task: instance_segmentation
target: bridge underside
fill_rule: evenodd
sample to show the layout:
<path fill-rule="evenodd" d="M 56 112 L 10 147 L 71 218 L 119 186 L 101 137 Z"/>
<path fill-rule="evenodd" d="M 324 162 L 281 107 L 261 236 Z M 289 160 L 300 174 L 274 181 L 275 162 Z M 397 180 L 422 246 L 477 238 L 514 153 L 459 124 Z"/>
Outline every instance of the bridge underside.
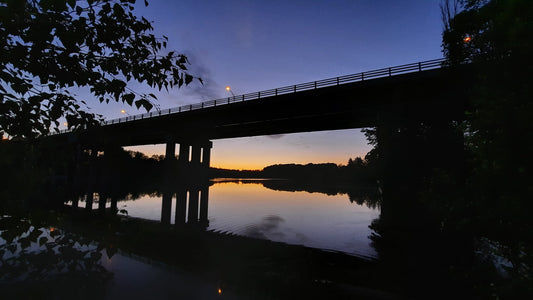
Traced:
<path fill-rule="evenodd" d="M 383 122 L 392 122 L 404 120 L 414 120 L 422 122 L 429 122 L 437 120 L 459 120 L 463 118 L 466 100 L 464 91 L 473 78 L 464 70 L 435 69 L 427 71 L 346 84 L 259 99 L 139 120 L 104 126 L 77 134 L 76 140 L 84 146 L 95 149 L 113 145 L 125 146 L 166 143 L 171 141 L 192 143 L 196 141 L 278 134 L 359 128 L 376 126 Z"/>

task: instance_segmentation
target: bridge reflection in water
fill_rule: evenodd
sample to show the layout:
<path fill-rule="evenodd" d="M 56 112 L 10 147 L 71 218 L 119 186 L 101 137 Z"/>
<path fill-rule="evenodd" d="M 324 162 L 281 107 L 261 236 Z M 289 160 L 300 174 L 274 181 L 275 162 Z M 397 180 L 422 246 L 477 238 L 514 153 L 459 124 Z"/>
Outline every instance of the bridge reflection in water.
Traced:
<path fill-rule="evenodd" d="M 161 223 L 166 224 L 171 224 L 172 205 L 173 197 L 175 195 L 176 202 L 175 209 L 175 225 L 177 226 L 186 224 L 197 225 L 203 228 L 209 227 L 208 214 L 209 186 L 207 183 L 203 185 L 188 187 L 184 186 L 180 186 L 174 189 L 168 188 L 163 192 L 161 214 Z"/>
<path fill-rule="evenodd" d="M 176 226 L 189 225 L 197 226 L 206 229 L 209 225 L 208 215 L 209 189 L 209 182 L 204 184 L 192 185 L 169 185 L 164 187 L 158 198 L 161 199 L 161 214 L 160 223 L 170 225 L 172 222 L 172 208 L 175 207 L 174 216 L 174 223 Z M 116 214 L 120 212 L 127 214 L 127 210 L 119 208 L 118 202 L 127 200 L 128 196 L 122 195 L 109 196 L 106 192 L 90 192 L 80 196 L 72 197 L 71 206 L 76 209 L 80 206 L 80 200 L 85 203 L 84 207 L 86 211 L 103 214 L 107 213 Z M 172 204 L 175 198 L 175 205 Z"/>

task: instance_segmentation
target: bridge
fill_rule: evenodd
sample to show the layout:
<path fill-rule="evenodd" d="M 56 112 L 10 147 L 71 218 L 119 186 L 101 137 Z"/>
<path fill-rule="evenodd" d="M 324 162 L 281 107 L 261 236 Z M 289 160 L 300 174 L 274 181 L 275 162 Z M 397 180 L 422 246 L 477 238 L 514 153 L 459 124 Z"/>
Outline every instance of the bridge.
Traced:
<path fill-rule="evenodd" d="M 74 141 L 84 149 L 103 150 L 110 147 L 152 144 L 166 144 L 166 157 L 175 158 L 176 144 L 180 144 L 179 157 L 183 165 L 188 164 L 209 167 L 211 140 L 252 136 L 358 128 L 377 126 L 380 122 L 407 119 L 420 121 L 457 120 L 463 118 L 466 99 L 464 91 L 474 77 L 468 65 L 453 68 L 445 67 L 443 58 L 422 62 L 380 69 L 354 74 L 225 98 L 106 121 L 98 127 L 76 132 L 63 132 L 54 137 Z"/>

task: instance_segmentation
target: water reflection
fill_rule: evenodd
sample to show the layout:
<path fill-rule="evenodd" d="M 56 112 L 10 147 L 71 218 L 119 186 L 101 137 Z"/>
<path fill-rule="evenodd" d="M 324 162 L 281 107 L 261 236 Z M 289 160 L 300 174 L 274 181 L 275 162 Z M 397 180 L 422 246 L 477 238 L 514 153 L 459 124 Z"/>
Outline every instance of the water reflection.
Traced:
<path fill-rule="evenodd" d="M 152 220 L 176 227 L 196 228 L 226 234 L 234 234 L 243 236 L 342 252 L 365 257 L 375 257 L 376 253 L 370 244 L 369 236 L 371 232 L 368 226 L 379 216 L 379 211 L 373 202 L 366 201 L 363 193 L 354 201 L 353 193 L 326 193 L 304 191 L 282 190 L 281 185 L 288 186 L 286 182 L 278 183 L 268 180 L 232 180 L 224 179 L 214 181 L 202 186 L 189 186 L 177 185 L 164 187 L 162 192 L 156 192 L 141 194 L 135 199 L 130 195 L 118 200 L 118 207 L 131 217 Z M 95 194 L 96 203 L 91 204 L 95 211 L 101 210 L 100 196 Z M 105 206 L 110 209 L 109 203 Z"/>
<path fill-rule="evenodd" d="M 195 225 L 199 225 L 200 227 L 207 228 L 209 224 L 208 215 L 209 187 L 208 184 L 203 186 L 197 186 L 188 188 L 184 186 L 179 186 L 174 189 L 168 188 L 162 193 L 161 210 L 161 223 L 166 224 L 171 224 L 172 207 L 175 206 L 175 215 L 174 224 L 178 226 L 186 224 Z M 173 199 L 175 199 L 175 205 L 173 205 Z"/>

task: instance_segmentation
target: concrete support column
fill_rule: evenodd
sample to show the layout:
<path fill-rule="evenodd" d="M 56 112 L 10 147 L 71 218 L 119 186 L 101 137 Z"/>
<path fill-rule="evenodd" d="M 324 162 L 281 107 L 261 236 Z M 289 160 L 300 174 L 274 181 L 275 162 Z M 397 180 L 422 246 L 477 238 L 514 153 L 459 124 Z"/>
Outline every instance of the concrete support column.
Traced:
<path fill-rule="evenodd" d="M 113 196 L 112 198 L 111 196 L 111 204 L 110 208 L 111 210 L 111 214 L 114 215 L 118 212 L 117 204 L 118 200 L 117 196 Z"/>
<path fill-rule="evenodd" d="M 92 209 L 93 202 L 94 200 L 94 198 L 93 191 L 92 193 L 91 191 L 87 193 L 86 198 L 86 204 L 85 209 L 89 211 L 93 210 Z"/>
<path fill-rule="evenodd" d="M 212 142 L 209 141 L 206 145 L 203 146 L 203 151 L 202 164 L 204 168 L 209 168 L 210 166 L 210 153 L 212 146 Z"/>
<path fill-rule="evenodd" d="M 95 180 L 96 182 L 95 173 L 95 166 L 98 154 L 98 152 L 96 149 L 92 149 L 89 161 L 89 172 L 87 180 L 87 191 L 86 206 L 86 210 L 92 210 L 92 206 L 94 198 L 93 194 L 95 189 Z"/>
<path fill-rule="evenodd" d="M 201 152 L 202 148 L 198 145 L 193 145 L 192 148 L 191 160 L 190 165 L 190 177 L 192 180 L 191 184 L 198 184 L 198 180 L 200 179 L 200 175 L 202 174 L 201 165 Z"/>
<path fill-rule="evenodd" d="M 179 159 L 180 165 L 185 165 L 189 163 L 189 153 L 190 145 L 186 143 L 180 143 L 179 154 Z"/>
<path fill-rule="evenodd" d="M 105 209 L 107 200 L 107 196 L 105 194 L 101 193 L 99 193 L 98 209 L 101 214 L 105 213 Z"/>
<path fill-rule="evenodd" d="M 79 203 L 79 199 L 77 195 L 75 196 L 73 196 L 72 199 L 72 208 L 78 208 Z"/>
<path fill-rule="evenodd" d="M 198 145 L 193 145 L 192 147 L 191 164 L 196 165 L 194 166 L 200 165 L 200 160 L 202 147 L 201 147 Z"/>
<path fill-rule="evenodd" d="M 189 169 L 189 164 L 190 166 L 189 160 L 190 146 L 188 143 L 182 142 L 181 141 L 179 149 L 178 168 L 178 174 L 179 178 L 182 183 L 188 177 Z"/>
<path fill-rule="evenodd" d="M 189 193 L 189 203 L 188 218 L 188 222 L 189 224 L 193 224 L 197 223 L 198 219 L 199 190 L 197 189 L 191 189 Z"/>
<path fill-rule="evenodd" d="M 172 141 L 168 141 L 166 144 L 165 160 L 174 160 L 175 158 L 175 151 L 176 145 L 175 141 L 171 140 Z"/>

